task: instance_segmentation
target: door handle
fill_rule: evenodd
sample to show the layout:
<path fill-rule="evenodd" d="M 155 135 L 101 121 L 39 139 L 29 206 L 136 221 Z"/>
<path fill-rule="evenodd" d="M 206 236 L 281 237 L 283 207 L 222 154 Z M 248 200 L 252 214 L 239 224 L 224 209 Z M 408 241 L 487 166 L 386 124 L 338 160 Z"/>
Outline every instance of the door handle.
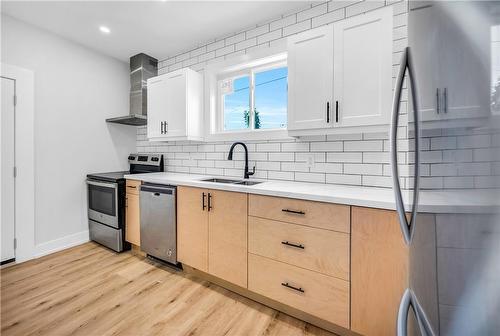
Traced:
<path fill-rule="evenodd" d="M 335 118 L 335 122 L 338 123 L 339 119 L 339 102 L 337 99 L 336 104 L 336 111 Z"/>
<path fill-rule="evenodd" d="M 418 300 L 418 299 L 412 290 L 406 289 L 401 299 L 398 311 L 397 320 L 397 336 L 408 336 L 408 316 L 411 306 L 416 318 L 420 333 L 420 335 L 425 336 L 435 336 L 436 334 L 433 329 L 430 322 Z"/>
<path fill-rule="evenodd" d="M 202 196 L 202 211 L 204 211 L 206 207 L 205 201 L 206 197 L 206 195 L 203 191 Z"/>
<path fill-rule="evenodd" d="M 409 289 L 406 289 L 406 290 L 403 295 L 399 306 L 397 318 L 397 336 L 407 336 L 408 330 L 407 326 L 408 322 L 408 315 L 410 306 L 411 296 Z"/>
<path fill-rule="evenodd" d="M 165 134 L 169 133 L 168 132 L 168 122 L 167 121 L 163 122 L 165 123 Z"/>
<path fill-rule="evenodd" d="M 326 105 L 326 119 L 327 123 L 330 123 L 330 102 L 327 102 Z"/>
<path fill-rule="evenodd" d="M 436 109 L 438 115 L 440 112 L 440 90 L 438 87 L 436 90 Z"/>
<path fill-rule="evenodd" d="M 163 122 L 160 122 L 160 134 L 163 134 L 164 133 L 163 128 Z"/>
<path fill-rule="evenodd" d="M 398 212 L 399 222 L 405 242 L 409 245 L 413 236 L 416 220 L 420 187 L 420 128 L 418 99 L 414 68 L 411 57 L 410 48 L 406 47 L 402 56 L 401 63 L 396 82 L 393 98 L 390 135 L 390 163 L 392 170 L 393 189 L 395 196 L 397 214 Z M 399 171 L 397 157 L 397 136 L 400 102 L 404 76 L 406 72 L 408 73 L 412 94 L 412 98 L 414 118 L 415 144 L 414 193 L 412 209 L 410 221 L 406 217 L 399 178 Z"/>
<path fill-rule="evenodd" d="M 208 193 L 208 211 L 212 211 L 210 210 L 214 207 L 212 207 L 212 201 L 211 203 L 212 198 L 211 193 Z"/>
<path fill-rule="evenodd" d="M 444 106 L 444 113 L 446 114 L 448 111 L 448 101 L 447 88 L 444 88 L 443 90 Z"/>

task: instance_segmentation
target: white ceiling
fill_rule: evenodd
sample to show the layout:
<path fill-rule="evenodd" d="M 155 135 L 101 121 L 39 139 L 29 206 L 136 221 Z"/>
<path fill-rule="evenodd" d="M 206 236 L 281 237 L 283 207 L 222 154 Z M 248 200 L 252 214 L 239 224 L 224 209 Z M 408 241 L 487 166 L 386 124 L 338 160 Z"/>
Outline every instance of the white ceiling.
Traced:
<path fill-rule="evenodd" d="M 187 50 L 214 38 L 238 31 L 308 5 L 310 1 L 106 1 L 1 1 L 2 12 L 18 19 L 35 25 L 106 54 L 127 62 L 130 56 L 143 52 L 161 60 Z M 108 36 L 98 31 L 101 25 L 109 27 L 111 32 Z"/>

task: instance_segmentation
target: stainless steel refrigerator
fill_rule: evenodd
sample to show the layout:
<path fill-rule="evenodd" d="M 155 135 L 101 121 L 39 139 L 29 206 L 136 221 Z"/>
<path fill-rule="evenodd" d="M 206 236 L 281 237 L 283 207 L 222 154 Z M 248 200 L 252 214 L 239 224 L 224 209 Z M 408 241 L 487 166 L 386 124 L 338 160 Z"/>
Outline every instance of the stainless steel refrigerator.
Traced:
<path fill-rule="evenodd" d="M 396 327 L 398 335 L 500 335 L 500 224 L 498 212 L 500 177 L 500 134 L 499 130 L 500 108 L 500 2 L 467 1 L 410 1 L 408 19 L 408 48 L 403 52 L 394 92 L 391 131 L 391 161 L 395 198 L 401 230 L 401 237 L 409 247 L 410 254 L 408 287 L 401 298 Z M 413 176 L 401 178 L 398 163 L 398 134 L 404 113 L 401 103 L 406 89 L 408 91 L 407 130 L 410 146 L 407 161 Z"/>

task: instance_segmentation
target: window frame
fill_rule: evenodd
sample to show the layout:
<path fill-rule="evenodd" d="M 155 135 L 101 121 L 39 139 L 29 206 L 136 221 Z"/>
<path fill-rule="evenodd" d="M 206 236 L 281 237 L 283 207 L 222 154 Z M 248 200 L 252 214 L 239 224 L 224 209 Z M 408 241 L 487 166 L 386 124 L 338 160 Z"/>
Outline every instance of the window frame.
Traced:
<path fill-rule="evenodd" d="M 242 69 L 220 75 L 217 76 L 217 100 L 218 128 L 220 133 L 235 132 L 240 132 L 261 131 L 264 129 L 255 129 L 255 74 L 266 71 L 279 68 L 288 67 L 287 60 L 271 61 L 268 63 L 256 66 L 248 66 Z M 245 76 L 249 76 L 249 109 L 250 113 L 249 128 L 238 130 L 226 130 L 224 127 L 224 95 L 220 91 L 220 82 L 229 79 L 237 79 Z M 275 128 L 271 129 L 265 129 L 269 131 L 276 130 L 287 130 L 287 128 Z M 287 108 L 287 115 L 288 113 L 288 106 Z"/>
<path fill-rule="evenodd" d="M 251 54 L 240 55 L 227 60 L 212 64 L 206 68 L 205 73 L 206 98 L 205 103 L 206 128 L 205 137 L 207 141 L 254 140 L 279 140 L 294 139 L 288 135 L 288 128 L 261 129 L 255 129 L 254 100 L 255 84 L 254 86 L 255 74 L 263 71 L 281 67 L 288 66 L 287 59 L 287 53 L 285 48 L 270 48 Z M 219 84 L 221 80 L 240 77 L 248 74 L 250 81 L 249 108 L 250 108 L 250 123 L 249 128 L 238 130 L 224 130 L 224 119 L 222 97 Z"/>

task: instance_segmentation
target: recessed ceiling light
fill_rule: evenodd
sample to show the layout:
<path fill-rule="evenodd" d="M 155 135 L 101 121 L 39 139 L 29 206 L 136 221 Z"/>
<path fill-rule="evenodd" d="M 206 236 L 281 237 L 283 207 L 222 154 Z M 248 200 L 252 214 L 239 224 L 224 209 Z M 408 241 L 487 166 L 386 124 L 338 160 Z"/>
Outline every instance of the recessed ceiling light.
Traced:
<path fill-rule="evenodd" d="M 110 32 L 110 29 L 108 27 L 104 26 L 100 26 L 99 29 L 102 33 L 107 34 L 111 33 Z"/>

